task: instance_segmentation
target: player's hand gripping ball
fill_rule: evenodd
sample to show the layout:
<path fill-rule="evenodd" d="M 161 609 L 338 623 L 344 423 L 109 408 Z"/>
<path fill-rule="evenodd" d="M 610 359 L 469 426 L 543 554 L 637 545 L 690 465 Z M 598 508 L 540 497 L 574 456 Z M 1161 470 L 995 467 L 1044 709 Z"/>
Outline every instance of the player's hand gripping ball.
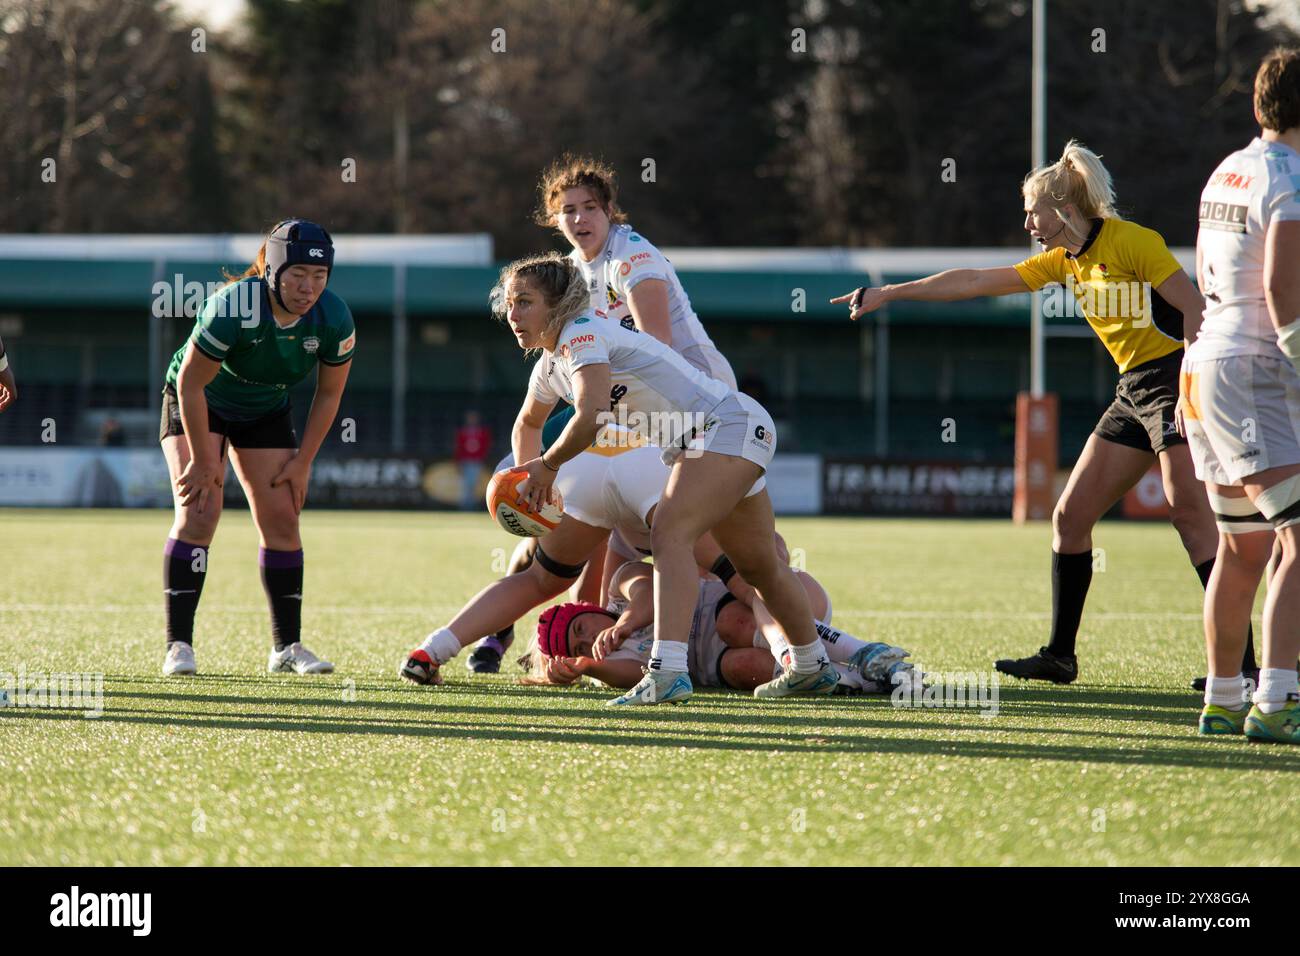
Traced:
<path fill-rule="evenodd" d="M 523 537 L 541 537 L 558 526 L 563 514 L 561 497 L 558 489 L 552 489 L 553 503 L 543 505 L 539 511 L 530 510 L 519 500 L 518 487 L 529 475 L 523 469 L 507 469 L 493 475 L 487 487 L 486 498 L 488 509 L 500 526 L 512 534 Z"/>

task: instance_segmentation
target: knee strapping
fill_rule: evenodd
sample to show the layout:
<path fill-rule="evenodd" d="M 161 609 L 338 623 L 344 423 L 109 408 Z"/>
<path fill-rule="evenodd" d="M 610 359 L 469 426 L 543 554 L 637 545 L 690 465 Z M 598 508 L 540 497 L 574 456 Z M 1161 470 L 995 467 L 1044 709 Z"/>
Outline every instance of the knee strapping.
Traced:
<path fill-rule="evenodd" d="M 1215 514 L 1216 525 L 1222 534 L 1243 534 L 1273 530 L 1273 524 L 1260 511 L 1258 506 L 1246 497 L 1229 497 L 1210 492 L 1208 496 L 1211 507 Z"/>
<path fill-rule="evenodd" d="M 1300 475 L 1293 475 L 1264 490 L 1257 496 L 1255 504 L 1262 516 L 1270 522 L 1275 529 L 1300 524 Z"/>

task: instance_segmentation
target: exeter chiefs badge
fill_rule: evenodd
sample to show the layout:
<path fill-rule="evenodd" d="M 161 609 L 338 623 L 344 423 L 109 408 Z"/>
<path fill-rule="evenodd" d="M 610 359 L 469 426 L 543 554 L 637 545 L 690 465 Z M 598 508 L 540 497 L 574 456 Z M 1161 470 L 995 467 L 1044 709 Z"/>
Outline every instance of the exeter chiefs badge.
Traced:
<path fill-rule="evenodd" d="M 304 338 L 302 342 L 303 349 L 310 354 L 316 353 L 319 347 L 320 341 L 318 337 L 310 336 Z"/>

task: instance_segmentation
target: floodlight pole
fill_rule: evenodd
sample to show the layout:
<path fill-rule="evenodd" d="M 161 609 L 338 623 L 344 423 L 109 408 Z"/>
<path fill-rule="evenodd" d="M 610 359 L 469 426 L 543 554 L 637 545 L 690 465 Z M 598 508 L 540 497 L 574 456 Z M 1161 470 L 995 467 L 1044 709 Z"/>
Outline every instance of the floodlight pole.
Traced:
<path fill-rule="evenodd" d="M 1045 131 L 1045 28 L 1046 6 L 1045 0 L 1032 0 L 1032 129 L 1031 133 L 1032 167 L 1036 169 L 1045 164 L 1046 154 Z M 1031 353 L 1030 357 L 1031 395 L 1036 398 L 1043 396 L 1045 389 L 1044 360 L 1044 331 L 1042 311 L 1042 292 L 1034 292 L 1031 297 Z"/>
<path fill-rule="evenodd" d="M 407 289 L 407 265 L 405 261 L 396 263 L 393 270 L 394 294 L 392 321 L 393 327 L 391 385 L 391 452 L 402 453 L 406 451 L 406 413 L 408 378 L 408 341 L 409 333 L 406 303 Z"/>
<path fill-rule="evenodd" d="M 1056 500 L 1055 491 L 1059 438 L 1058 430 L 1059 412 L 1056 396 L 1045 394 L 1044 329 L 1041 292 L 1032 294 L 1031 314 L 1030 391 L 1018 393 L 1016 408 L 1015 483 L 1012 506 L 1012 518 L 1018 524 L 1033 520 L 1046 520 L 1052 515 Z M 1033 167 L 1038 168 L 1045 163 L 1045 82 L 1045 0 L 1032 0 L 1032 47 L 1031 96 L 1032 116 L 1031 145 Z"/>

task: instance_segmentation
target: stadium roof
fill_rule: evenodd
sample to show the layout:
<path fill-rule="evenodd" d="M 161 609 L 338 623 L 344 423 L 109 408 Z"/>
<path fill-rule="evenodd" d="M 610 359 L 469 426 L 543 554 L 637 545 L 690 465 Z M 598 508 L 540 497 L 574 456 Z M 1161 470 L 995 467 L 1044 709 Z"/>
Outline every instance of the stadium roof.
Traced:
<path fill-rule="evenodd" d="M 843 306 L 830 306 L 828 300 L 860 284 L 903 281 L 946 269 L 1009 265 L 1026 257 L 1026 248 L 885 249 L 803 248 L 747 249 L 665 248 L 665 253 L 681 274 L 695 309 L 709 320 L 754 318 L 843 321 Z M 223 269 L 239 273 L 255 255 L 262 236 L 244 235 L 0 235 L 0 308 L 148 310 L 156 282 L 219 282 Z M 488 292 L 498 276 L 489 234 L 466 235 L 336 235 L 338 259 L 330 284 L 358 312 L 392 312 L 400 295 L 408 313 L 418 315 L 473 314 L 485 309 Z M 968 322 L 1004 325 L 1028 324 L 1028 294 L 960 303 L 897 303 L 890 306 L 890 321 Z M 1176 248 L 1175 254 L 1189 272 L 1194 268 L 1194 250 Z"/>
<path fill-rule="evenodd" d="M 255 257 L 264 237 L 259 234 L 174 235 L 166 234 L 27 235 L 0 234 L 0 260 L 29 260 L 148 261 L 165 260 L 250 262 Z M 454 266 L 485 266 L 493 263 L 493 239 L 487 234 L 452 235 L 339 235 L 333 237 L 339 260 L 359 264 Z"/>

